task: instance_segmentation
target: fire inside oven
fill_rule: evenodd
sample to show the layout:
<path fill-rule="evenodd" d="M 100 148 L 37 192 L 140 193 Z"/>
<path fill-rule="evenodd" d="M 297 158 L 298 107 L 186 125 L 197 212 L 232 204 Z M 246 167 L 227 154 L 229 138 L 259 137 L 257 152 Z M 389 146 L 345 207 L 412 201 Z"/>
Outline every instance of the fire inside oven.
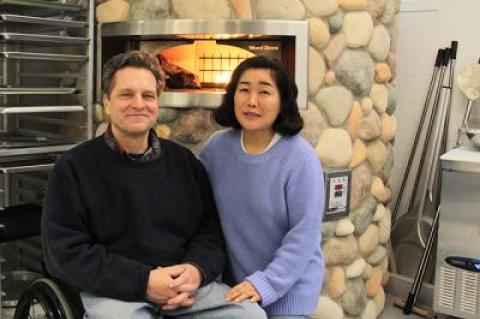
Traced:
<path fill-rule="evenodd" d="M 166 82 L 166 91 L 191 90 L 214 91 L 219 90 L 223 90 L 230 79 L 233 71 L 242 61 L 248 58 L 259 54 L 281 59 L 281 41 L 259 41 L 261 42 L 224 40 L 198 39 L 200 40 L 180 41 L 143 41 L 140 45 L 141 49 L 148 51 L 156 56 L 161 66 L 167 77 Z"/>

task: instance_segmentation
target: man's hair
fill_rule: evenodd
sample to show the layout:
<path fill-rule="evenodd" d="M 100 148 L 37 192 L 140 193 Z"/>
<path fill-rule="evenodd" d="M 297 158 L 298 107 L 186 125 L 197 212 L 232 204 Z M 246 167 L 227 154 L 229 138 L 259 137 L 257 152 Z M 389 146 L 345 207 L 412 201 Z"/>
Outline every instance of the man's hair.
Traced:
<path fill-rule="evenodd" d="M 262 56 L 255 56 L 245 60 L 238 65 L 234 71 L 226 89 L 226 93 L 220 106 L 214 112 L 215 121 L 222 126 L 231 127 L 240 129 L 242 127 L 235 116 L 234 105 L 234 97 L 240 78 L 244 72 L 250 69 L 266 69 L 271 71 L 272 78 L 276 85 L 280 95 L 280 111 L 272 127 L 273 131 L 285 136 L 292 136 L 298 133 L 303 127 L 303 120 L 299 112 L 297 101 L 298 90 L 295 82 L 291 79 L 282 63 L 275 59 Z"/>
<path fill-rule="evenodd" d="M 154 75 L 156 82 L 157 95 L 159 95 L 163 89 L 165 77 L 163 71 L 160 66 L 157 59 L 152 55 L 144 51 L 129 51 L 129 52 L 118 54 L 108 60 L 103 69 L 102 83 L 103 93 L 109 96 L 114 85 L 115 77 L 116 72 L 127 67 L 133 67 L 145 69 L 149 71 Z"/>

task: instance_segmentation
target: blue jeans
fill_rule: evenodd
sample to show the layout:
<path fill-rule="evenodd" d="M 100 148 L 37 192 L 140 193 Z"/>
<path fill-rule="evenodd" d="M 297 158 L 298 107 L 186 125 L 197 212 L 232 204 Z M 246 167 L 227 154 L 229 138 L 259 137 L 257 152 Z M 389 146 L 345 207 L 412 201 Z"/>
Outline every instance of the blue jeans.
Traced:
<path fill-rule="evenodd" d="M 232 319 L 267 319 L 267 316 L 260 306 L 256 303 L 245 302 L 240 304 L 232 303 L 225 303 L 224 298 L 230 288 L 224 284 L 213 282 L 197 290 L 195 297 L 195 303 L 190 307 L 181 308 L 171 311 L 163 311 L 160 307 L 150 303 L 144 302 L 126 302 L 114 299 L 99 297 L 86 292 L 81 292 L 80 295 L 85 308 L 85 314 L 84 319 L 163 319 L 164 317 L 184 319 L 188 318 L 203 319 L 223 319 L 227 318 Z"/>

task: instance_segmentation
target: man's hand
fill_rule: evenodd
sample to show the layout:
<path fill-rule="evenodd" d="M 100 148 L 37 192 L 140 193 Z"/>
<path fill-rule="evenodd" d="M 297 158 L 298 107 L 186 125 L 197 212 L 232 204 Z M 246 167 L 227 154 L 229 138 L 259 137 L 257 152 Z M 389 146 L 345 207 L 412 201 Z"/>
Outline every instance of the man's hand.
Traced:
<path fill-rule="evenodd" d="M 231 302 L 240 303 L 247 299 L 248 299 L 252 302 L 257 302 L 261 300 L 261 296 L 260 295 L 255 288 L 251 283 L 245 280 L 232 288 L 227 294 L 225 301 Z"/>
<path fill-rule="evenodd" d="M 191 264 L 186 263 L 169 267 L 172 271 L 179 274 L 173 281 L 169 283 L 168 288 L 172 289 L 178 293 L 178 295 L 174 297 L 168 299 L 167 303 L 161 308 L 164 310 L 173 310 L 181 306 L 190 306 L 195 302 L 193 297 L 200 285 L 201 284 L 202 276 L 199 269 Z"/>
<path fill-rule="evenodd" d="M 147 285 L 146 298 L 151 301 L 158 304 L 165 304 L 169 299 L 177 296 L 178 292 L 170 287 L 176 277 L 177 278 L 185 269 L 182 267 L 173 268 L 171 267 L 167 267 L 165 268 L 158 268 L 151 270 L 149 276 Z"/>

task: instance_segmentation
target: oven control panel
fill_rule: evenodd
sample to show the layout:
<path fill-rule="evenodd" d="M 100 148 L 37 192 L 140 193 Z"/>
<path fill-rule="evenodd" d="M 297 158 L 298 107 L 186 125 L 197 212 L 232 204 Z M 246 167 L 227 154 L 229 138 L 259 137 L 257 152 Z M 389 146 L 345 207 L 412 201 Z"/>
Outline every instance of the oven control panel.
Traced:
<path fill-rule="evenodd" d="M 339 219 L 349 215 L 351 179 L 351 170 L 339 170 L 337 171 L 325 171 L 325 185 L 326 195 L 324 221 L 329 221 Z"/>

